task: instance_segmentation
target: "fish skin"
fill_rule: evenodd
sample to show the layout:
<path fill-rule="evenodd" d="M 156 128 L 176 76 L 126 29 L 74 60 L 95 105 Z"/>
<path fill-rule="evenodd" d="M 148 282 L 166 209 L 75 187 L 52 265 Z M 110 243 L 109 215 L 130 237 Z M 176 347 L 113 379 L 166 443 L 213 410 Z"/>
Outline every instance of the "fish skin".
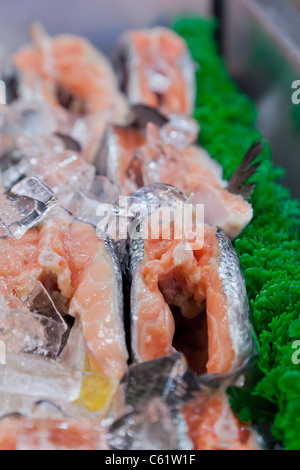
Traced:
<path fill-rule="evenodd" d="M 107 236 L 104 240 L 105 245 L 107 250 L 110 254 L 114 268 L 117 286 L 116 293 L 117 300 L 119 321 L 118 324 L 119 330 L 119 334 L 123 336 L 125 331 L 121 331 L 121 326 L 124 322 L 124 304 L 123 287 L 123 283 L 122 268 L 120 262 L 119 254 L 117 245 L 112 238 Z M 128 355 L 127 349 L 125 352 L 126 347 L 124 351 L 127 358 Z"/>
<path fill-rule="evenodd" d="M 0 215 L 0 224 L 2 235 L 0 235 L 0 239 L 11 235 L 16 238 L 20 238 L 31 228 L 42 222 L 53 209 L 58 202 L 51 189 L 46 185 L 37 177 L 28 177 L 18 182 L 8 189 L 3 192 L 0 191 L 0 196 L 2 207 Z M 10 205 L 14 208 L 15 214 L 10 210 Z M 15 217 L 17 211 L 19 219 Z"/>
<path fill-rule="evenodd" d="M 114 128 L 112 125 L 108 125 L 104 133 L 101 144 L 97 152 L 95 157 L 94 164 L 96 168 L 100 175 L 106 176 L 112 181 L 116 182 L 116 176 L 119 164 L 119 152 L 117 140 L 116 135 L 114 132 Z"/>
<path fill-rule="evenodd" d="M 140 129 L 145 129 L 148 123 L 151 122 L 155 124 L 159 127 L 163 126 L 168 122 L 168 118 L 161 113 L 156 109 L 146 105 L 142 104 L 132 105 L 128 118 L 128 125 L 131 127 L 136 127 Z"/>
<path fill-rule="evenodd" d="M 82 147 L 80 143 L 76 140 L 70 136 L 62 133 L 60 132 L 56 132 L 55 135 L 56 137 L 60 138 L 63 142 L 67 150 L 72 150 L 77 152 L 81 152 L 82 151 Z"/>
<path fill-rule="evenodd" d="M 254 331 L 250 319 L 249 301 L 247 296 L 245 280 L 241 270 L 240 260 L 231 242 L 222 229 L 218 228 L 217 232 L 217 236 L 220 249 L 220 263 L 219 272 L 228 303 L 228 318 L 230 334 L 235 355 L 235 359 L 233 364 L 233 368 L 239 367 L 245 359 L 256 354 L 257 350 L 254 338 Z"/>

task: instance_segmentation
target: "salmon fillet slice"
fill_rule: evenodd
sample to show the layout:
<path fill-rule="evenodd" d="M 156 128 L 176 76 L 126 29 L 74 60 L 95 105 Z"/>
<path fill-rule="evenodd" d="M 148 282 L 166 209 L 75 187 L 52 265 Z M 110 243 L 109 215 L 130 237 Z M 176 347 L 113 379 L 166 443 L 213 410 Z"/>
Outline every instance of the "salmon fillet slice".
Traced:
<path fill-rule="evenodd" d="M 111 378 L 121 379 L 126 369 L 127 354 L 123 326 L 123 312 L 122 279 L 118 262 L 112 243 L 99 238 L 93 226 L 75 220 L 62 209 L 58 208 L 39 226 L 30 230 L 19 240 L 8 238 L 0 240 L 0 278 L 8 294 L 22 301 L 26 300 L 38 279 L 45 285 L 54 279 L 61 294 L 69 303 L 68 314 L 80 320 L 86 347 L 88 364 L 91 370 L 98 371 Z"/>
<path fill-rule="evenodd" d="M 174 347 L 185 353 L 191 367 L 198 373 L 224 373 L 235 369 L 250 355 L 256 352 L 253 336 L 253 331 L 249 316 L 249 308 L 245 285 L 238 258 L 230 242 L 222 230 L 197 223 L 194 230 L 196 242 L 188 246 L 185 234 L 177 238 L 172 233 L 170 239 L 163 238 L 161 234 L 149 236 L 148 225 L 154 220 L 150 216 L 141 221 L 141 232 L 137 239 L 130 241 L 132 281 L 131 292 L 132 349 L 137 361 L 148 361 L 171 353 Z M 158 187 L 154 186 L 147 191 L 155 193 Z"/>
<path fill-rule="evenodd" d="M 165 127 L 160 128 L 150 121 L 145 130 L 128 127 L 109 126 L 105 136 L 101 154 L 96 163 L 99 171 L 107 176 L 121 187 L 123 194 L 127 195 L 142 187 L 157 183 L 169 184 L 179 188 L 186 196 L 191 197 L 194 204 L 204 204 L 204 220 L 207 225 L 221 227 L 231 239 L 235 239 L 249 223 L 253 216 L 253 210 L 251 205 L 245 198 L 241 189 L 231 189 L 231 184 L 224 180 L 222 167 L 201 147 L 194 145 L 189 145 L 182 149 L 177 148 L 175 144 L 165 140 L 162 136 Z M 252 147 L 245 157 L 245 161 L 254 157 L 260 153 L 262 146 L 258 145 Z M 244 168 L 240 175 L 240 180 L 246 173 L 249 178 L 255 172 L 250 169 Z M 241 187 L 245 188 L 249 187 L 253 189 L 253 184 Z M 257 169 L 257 164 L 253 164 L 253 168 Z"/>

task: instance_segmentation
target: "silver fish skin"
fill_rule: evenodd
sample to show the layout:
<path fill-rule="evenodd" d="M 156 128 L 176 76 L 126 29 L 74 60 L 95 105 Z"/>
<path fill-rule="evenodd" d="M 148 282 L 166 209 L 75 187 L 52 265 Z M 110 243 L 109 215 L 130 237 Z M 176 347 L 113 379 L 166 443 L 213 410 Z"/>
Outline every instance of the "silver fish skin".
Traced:
<path fill-rule="evenodd" d="M 119 183 L 119 181 L 116 181 L 116 176 L 118 172 L 120 158 L 119 153 L 118 140 L 113 125 L 108 125 L 104 134 L 98 151 L 95 157 L 94 164 L 97 170 L 100 175 L 107 176 L 111 181 Z"/>
<path fill-rule="evenodd" d="M 113 263 L 115 275 L 116 286 L 117 286 L 116 290 L 116 294 L 118 309 L 118 317 L 119 321 L 118 321 L 120 332 L 120 334 L 124 335 L 123 325 L 124 321 L 124 308 L 123 287 L 122 270 L 120 262 L 118 250 L 116 245 L 114 241 L 109 237 L 105 237 L 104 241 L 106 248 L 110 255 Z"/>
<path fill-rule="evenodd" d="M 220 249 L 220 258 L 219 275 L 222 281 L 223 289 L 227 299 L 228 307 L 228 318 L 230 334 L 235 355 L 235 360 L 233 365 L 233 369 L 240 367 L 247 358 L 257 354 L 257 350 L 254 338 L 254 332 L 250 317 L 249 303 L 246 290 L 245 278 L 242 272 L 239 258 L 231 242 L 223 230 L 219 228 L 217 231 L 217 236 Z"/>
<path fill-rule="evenodd" d="M 125 272 L 129 278 L 130 285 L 131 311 L 130 320 L 131 318 L 131 337 L 132 355 L 134 360 L 139 361 L 140 359 L 137 350 L 137 328 L 138 316 L 137 311 L 138 307 L 138 303 L 136 298 L 138 277 L 140 275 L 138 267 L 144 258 L 144 242 L 141 230 L 141 218 L 132 222 L 136 224 L 136 233 L 140 232 L 136 238 L 128 238 L 127 243 L 128 256 L 127 264 L 123 262 Z M 135 192 L 132 196 L 135 200 L 140 200 L 145 210 L 145 216 L 150 215 L 153 211 L 159 207 L 167 206 L 174 207 L 180 207 L 188 201 L 182 192 L 173 186 L 160 183 L 158 183 L 151 186 L 143 188 Z"/>

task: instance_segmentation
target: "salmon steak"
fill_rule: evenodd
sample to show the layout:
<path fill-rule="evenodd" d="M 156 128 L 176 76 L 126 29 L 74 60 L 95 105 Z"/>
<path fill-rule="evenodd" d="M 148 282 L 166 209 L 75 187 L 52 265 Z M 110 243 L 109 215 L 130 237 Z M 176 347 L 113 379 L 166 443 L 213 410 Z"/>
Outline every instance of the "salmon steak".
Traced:
<path fill-rule="evenodd" d="M 82 134 L 77 134 L 74 128 L 85 125 L 89 132 L 81 139 L 87 160 L 93 160 L 107 122 L 117 122 L 122 121 L 126 113 L 126 103 L 124 98 L 117 88 L 117 82 L 111 66 L 105 57 L 84 38 L 70 35 L 63 35 L 53 38 L 46 34 L 42 27 L 37 23 L 32 25 L 31 31 L 32 45 L 22 47 L 13 57 L 13 63 L 20 72 L 21 81 L 19 90 L 31 99 L 38 93 L 42 94 L 41 99 L 54 107 L 53 112 L 57 122 L 57 129 L 60 133 L 63 127 L 74 132 L 74 136 L 80 139 Z M 83 116 L 82 121 L 76 122 L 72 125 L 72 116 Z M 64 110 L 68 110 L 71 116 L 65 115 Z"/>
<path fill-rule="evenodd" d="M 245 284 L 238 258 L 229 240 L 223 231 L 197 222 L 193 230 L 194 241 L 187 247 L 190 226 L 178 238 L 176 225 L 181 223 L 180 207 L 184 200 L 177 190 L 169 186 L 159 184 L 141 190 L 140 195 L 159 206 L 155 212 L 141 220 L 140 231 L 137 237 L 130 241 L 130 257 L 129 268 L 132 276 L 131 295 L 132 347 L 134 357 L 139 361 L 147 361 L 172 353 L 173 347 L 185 353 L 191 368 L 198 373 L 221 373 L 230 372 L 256 351 L 253 336 L 253 331 L 249 316 L 249 308 Z M 166 239 L 160 225 L 156 225 L 159 231 L 155 234 L 155 221 L 163 217 L 163 210 L 169 203 L 172 212 L 178 211 L 180 218 L 174 216 L 174 225 L 170 233 L 170 239 Z M 149 224 L 152 231 L 149 237 Z"/>
<path fill-rule="evenodd" d="M 67 314 L 79 319 L 83 337 L 85 342 L 87 367 L 103 373 L 109 377 L 120 379 L 126 370 L 127 354 L 122 319 L 123 314 L 122 279 L 118 259 L 112 242 L 99 239 L 93 226 L 74 220 L 61 208 L 53 212 L 40 226 L 30 229 L 21 239 L 7 238 L 0 240 L 0 251 L 1 263 L 0 278 L 5 294 L 24 302 L 32 291 L 38 280 L 50 291 L 60 293 L 68 307 Z"/>
<path fill-rule="evenodd" d="M 221 167 L 203 148 L 191 144 L 197 137 L 197 126 L 189 119 L 174 115 L 172 119 L 160 127 L 154 123 L 154 119 L 148 122 L 144 128 L 133 126 L 109 126 L 106 132 L 101 152 L 96 162 L 96 166 L 101 173 L 106 175 L 120 185 L 124 194 L 128 194 L 135 191 L 139 188 L 156 183 L 163 183 L 175 186 L 188 196 L 192 195 L 194 204 L 203 204 L 205 211 L 205 221 L 208 225 L 221 227 L 231 239 L 235 239 L 249 223 L 253 216 L 253 210 L 247 199 L 252 194 L 253 184 L 243 184 L 255 173 L 259 163 L 252 164 L 263 148 L 260 142 L 252 146 L 239 167 L 229 182 L 223 180 L 223 171 Z M 170 138 L 174 133 L 178 135 L 174 139 Z"/>
<path fill-rule="evenodd" d="M 194 106 L 195 92 L 194 64 L 184 42 L 178 35 L 166 28 L 155 28 L 147 30 L 134 30 L 128 31 L 119 39 L 114 58 L 118 72 L 121 90 L 125 93 L 130 104 L 144 104 L 158 109 L 167 114 L 176 113 L 191 114 Z"/>

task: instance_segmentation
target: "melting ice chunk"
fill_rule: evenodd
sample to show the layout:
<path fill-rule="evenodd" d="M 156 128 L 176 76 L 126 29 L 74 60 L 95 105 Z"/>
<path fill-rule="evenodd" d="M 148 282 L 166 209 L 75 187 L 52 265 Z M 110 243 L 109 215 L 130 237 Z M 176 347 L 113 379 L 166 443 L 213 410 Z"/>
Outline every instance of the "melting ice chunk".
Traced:
<path fill-rule="evenodd" d="M 121 383 L 118 394 L 118 401 L 119 407 L 115 415 L 115 420 L 110 428 L 110 442 L 113 448 L 130 450 L 145 449 L 157 450 L 164 449 L 191 449 L 192 445 L 187 434 L 186 424 L 181 415 L 181 407 L 184 400 L 190 399 L 188 394 L 199 389 L 196 377 L 188 370 L 186 361 L 183 355 L 179 353 L 144 363 L 130 366 Z"/>
<path fill-rule="evenodd" d="M 178 449 L 178 438 L 176 425 L 173 421 L 170 410 L 162 400 L 157 397 L 145 403 L 136 410 L 128 415 L 126 415 L 112 425 L 110 429 L 111 434 L 109 441 L 112 447 L 119 450 L 171 450 Z"/>
<path fill-rule="evenodd" d="M 29 295 L 25 302 L 31 312 L 42 315 L 44 317 L 46 317 L 63 325 L 64 332 L 68 329 L 66 322 L 56 308 L 52 300 L 47 291 L 41 282 L 37 281 L 37 282 L 31 293 Z"/>
<path fill-rule="evenodd" d="M 35 102 L 29 103 L 25 101 L 16 101 L 8 108 L 7 108 L 3 124 L 0 130 L 0 141 L 3 146 L 3 142 L 9 142 L 9 146 L 22 136 L 33 137 L 44 135 L 52 135 L 56 129 L 56 122 L 51 107 L 44 105 L 40 102 Z"/>
<path fill-rule="evenodd" d="M 60 313 L 57 309 L 53 301 L 45 288 L 38 280 L 32 291 L 29 295 L 25 302 L 31 312 L 51 320 L 53 322 L 57 322 L 60 326 L 54 325 L 57 327 L 49 331 L 48 330 L 48 335 L 51 336 L 51 331 L 55 333 L 56 330 L 63 331 L 60 339 L 60 336 L 56 336 L 55 340 L 60 340 L 60 344 L 57 345 L 57 351 L 52 351 L 51 356 L 57 356 L 62 350 L 65 346 L 67 342 L 70 331 L 69 327 Z M 50 327 L 54 326 L 51 322 Z"/>
<path fill-rule="evenodd" d="M 182 386 L 182 381 L 188 370 L 186 361 L 183 355 L 179 353 L 175 353 L 172 355 L 148 362 L 130 366 L 122 381 L 122 385 L 125 389 L 125 401 L 127 405 L 133 406 L 146 401 L 154 397 L 159 397 L 164 401 L 169 403 L 171 399 L 174 400 L 174 391 Z"/>
<path fill-rule="evenodd" d="M 179 114 L 174 114 L 169 116 L 169 122 L 162 127 L 160 131 L 161 138 L 165 143 L 170 144 L 179 150 L 183 150 L 196 141 L 199 133 L 199 126 L 197 122 L 193 119 L 187 116 Z"/>
<path fill-rule="evenodd" d="M 71 371 L 55 361 L 41 356 L 18 353 L 12 353 L 8 352 L 6 366 L 1 370 L 0 381 L 0 417 L 8 413 L 15 412 L 31 415 L 37 406 L 49 408 L 53 416 L 53 406 L 59 407 L 65 415 L 82 418 L 87 417 L 92 420 L 99 421 L 108 411 L 117 386 L 114 381 L 100 374 L 92 372 Z"/>
<path fill-rule="evenodd" d="M 11 352 L 7 346 L 8 353 L 6 366 L 1 370 L 0 383 L 0 392 L 7 394 L 22 394 L 24 399 L 27 396 L 33 396 L 35 401 L 38 399 L 49 399 L 59 404 L 66 401 L 71 402 L 78 400 L 80 396 L 82 385 L 82 373 L 76 373 L 72 374 L 66 370 L 58 363 L 47 358 L 39 356 Z M 22 401 L 20 396 L 20 402 Z"/>
<path fill-rule="evenodd" d="M 51 190 L 36 177 L 32 177 L 24 179 L 8 190 L 4 192 L 0 193 L 0 232 L 2 236 L 12 235 L 16 238 L 21 238 L 30 228 L 39 223 L 45 215 L 57 202 Z"/>
<path fill-rule="evenodd" d="M 63 205 L 72 213 L 72 215 L 82 221 L 90 223 L 97 226 L 102 217 L 105 217 L 106 210 L 103 211 L 103 215 L 99 208 L 100 204 L 112 204 L 118 196 L 120 192 L 119 187 L 111 182 L 107 177 L 101 176 L 95 176 L 92 185 L 88 191 L 79 191 L 74 193 L 69 203 Z"/>
<path fill-rule="evenodd" d="M 40 315 L 34 314 L 25 308 L 23 309 L 8 309 L 1 312 L 1 321 L 0 338 L 5 344 L 8 351 L 18 353 L 30 353 L 52 357 L 57 357 L 61 347 L 62 338 L 65 330 L 63 325 L 55 321 Z"/>

